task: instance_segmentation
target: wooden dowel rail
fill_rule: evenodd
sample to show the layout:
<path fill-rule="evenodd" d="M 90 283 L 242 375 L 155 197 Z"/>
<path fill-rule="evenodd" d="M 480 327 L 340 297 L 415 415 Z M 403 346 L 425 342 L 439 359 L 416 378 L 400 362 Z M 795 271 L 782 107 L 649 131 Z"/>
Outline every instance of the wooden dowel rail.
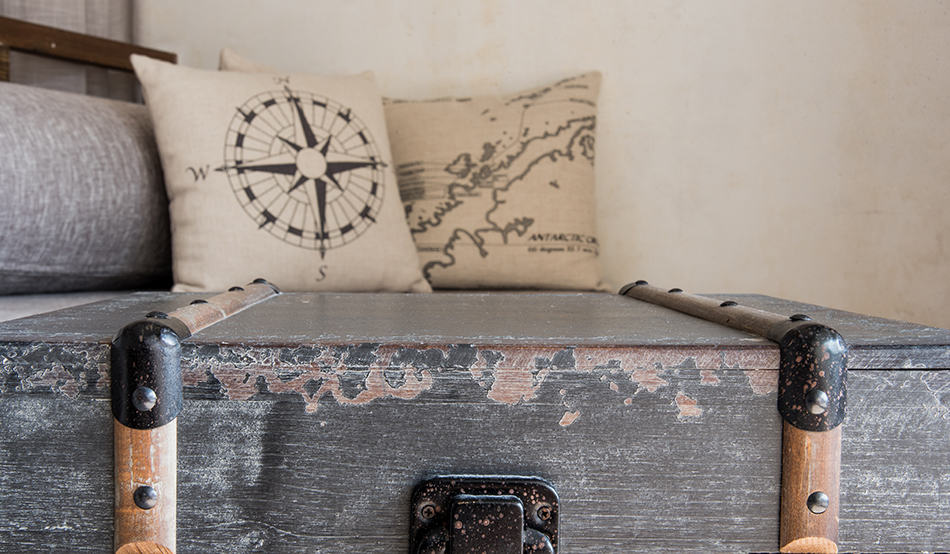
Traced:
<path fill-rule="evenodd" d="M 197 300 L 170 313 L 150 312 L 144 319 L 124 327 L 112 344 L 112 394 L 114 421 L 115 551 L 123 554 L 144 553 L 168 554 L 176 551 L 177 451 L 177 415 L 181 408 L 182 380 L 180 361 L 180 340 L 277 294 L 277 289 L 261 280 L 209 298 Z"/>
<path fill-rule="evenodd" d="M 782 337 L 773 337 L 776 327 L 787 322 L 789 317 L 742 305 L 732 301 L 724 301 L 685 292 L 680 289 L 666 289 L 651 285 L 643 281 L 638 282 L 628 286 L 620 293 L 626 296 L 675 310 L 696 317 L 774 340 Z"/>

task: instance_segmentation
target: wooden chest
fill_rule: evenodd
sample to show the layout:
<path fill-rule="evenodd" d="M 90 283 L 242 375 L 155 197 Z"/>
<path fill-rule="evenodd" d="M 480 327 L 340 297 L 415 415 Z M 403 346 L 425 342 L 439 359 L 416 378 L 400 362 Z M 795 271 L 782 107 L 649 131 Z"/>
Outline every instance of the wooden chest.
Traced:
<path fill-rule="evenodd" d="M 544 534 L 558 552 L 773 551 L 780 549 L 780 503 L 806 499 L 781 499 L 783 418 L 778 409 L 780 349 L 774 341 L 630 297 L 599 293 L 269 294 L 241 312 L 220 298 L 204 307 L 195 294 L 137 293 L 118 299 L 0 324 L 0 551 L 109 551 L 114 545 L 116 507 L 126 502 L 115 484 L 113 412 L 110 400 L 110 342 L 125 325 L 150 313 L 179 314 L 195 330 L 219 318 L 197 321 L 211 308 L 235 313 L 180 340 L 183 399 L 177 427 L 177 548 L 182 552 L 404 552 L 410 548 L 438 552 L 439 544 L 418 547 L 420 526 L 439 520 L 462 552 L 461 520 L 491 513 Z M 950 550 L 950 331 L 863 316 L 761 296 L 711 295 L 725 311 L 737 304 L 784 315 L 803 314 L 837 331 L 847 344 L 846 404 L 841 432 L 840 495 L 828 491 L 839 517 L 838 546 L 845 551 Z M 436 489 L 413 493 L 424 480 L 440 475 L 481 475 L 468 490 L 449 491 L 452 504 L 428 504 Z M 537 477 L 559 497 L 516 499 L 525 483 L 502 476 Z M 493 533 L 509 532 L 484 518 Z"/>

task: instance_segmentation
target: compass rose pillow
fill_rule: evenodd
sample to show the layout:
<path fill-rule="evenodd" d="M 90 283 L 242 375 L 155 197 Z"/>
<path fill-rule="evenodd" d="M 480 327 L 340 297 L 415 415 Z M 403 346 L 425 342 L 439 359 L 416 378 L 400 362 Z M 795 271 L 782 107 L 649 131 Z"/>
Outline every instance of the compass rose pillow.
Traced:
<path fill-rule="evenodd" d="M 594 182 L 594 141 L 600 74 L 593 72 L 511 95 L 413 101 L 385 100 L 385 112 L 401 196 L 426 277 L 435 288 L 507 288 L 598 289 L 602 287 L 595 225 Z M 220 69 L 266 73 L 275 71 L 224 48 L 220 57 Z"/>
<path fill-rule="evenodd" d="M 131 60 L 143 88 L 154 126 L 166 182 L 171 217 L 173 270 L 177 291 L 221 290 L 262 276 L 285 291 L 429 291 L 406 223 L 395 178 L 380 97 L 371 76 L 330 76 L 233 73 L 192 69 L 134 55 Z"/>

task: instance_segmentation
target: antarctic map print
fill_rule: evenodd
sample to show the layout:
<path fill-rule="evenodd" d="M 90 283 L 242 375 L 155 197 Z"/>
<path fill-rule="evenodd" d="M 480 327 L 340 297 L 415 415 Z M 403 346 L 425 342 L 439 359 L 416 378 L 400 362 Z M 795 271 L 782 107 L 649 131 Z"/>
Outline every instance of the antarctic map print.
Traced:
<path fill-rule="evenodd" d="M 470 148 L 458 151 L 443 151 L 439 159 L 408 159 L 396 155 L 398 180 L 410 227 L 423 261 L 426 278 L 436 278 L 460 265 L 496 258 L 499 262 L 514 255 L 531 257 L 565 252 L 597 254 L 598 245 L 593 233 L 578 232 L 571 219 L 593 219 L 591 201 L 577 203 L 575 198 L 592 198 L 592 169 L 594 156 L 595 104 L 578 91 L 588 86 L 573 79 L 568 79 L 546 88 L 491 103 L 477 112 L 477 121 L 472 122 L 467 131 L 473 140 L 464 141 Z M 449 99 L 432 101 L 466 103 L 470 99 Z M 400 146 L 393 138 L 394 155 Z"/>

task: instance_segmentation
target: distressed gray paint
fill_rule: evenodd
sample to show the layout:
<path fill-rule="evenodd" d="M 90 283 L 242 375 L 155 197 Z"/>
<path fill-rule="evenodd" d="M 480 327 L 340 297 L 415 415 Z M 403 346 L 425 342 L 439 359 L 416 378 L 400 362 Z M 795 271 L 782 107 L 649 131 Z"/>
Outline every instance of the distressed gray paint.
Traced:
<path fill-rule="evenodd" d="M 775 371 L 749 368 L 727 357 L 743 344 L 769 358 L 773 347 L 716 327 L 699 350 L 680 349 L 694 333 L 707 333 L 680 314 L 628 315 L 623 331 L 598 344 L 590 326 L 573 315 L 574 334 L 564 333 L 519 349 L 512 329 L 571 317 L 545 314 L 563 302 L 544 295 L 537 312 L 499 326 L 444 317 L 446 335 L 411 341 L 407 328 L 420 332 L 443 316 L 417 309 L 407 324 L 395 308 L 386 308 L 393 333 L 344 336 L 288 317 L 276 333 L 268 322 L 253 341 L 252 310 L 196 335 L 185 343 L 186 403 L 179 421 L 179 551 L 315 550 L 332 552 L 405 551 L 411 489 L 423 477 L 438 473 L 533 473 L 553 481 L 562 497 L 562 552 L 773 550 L 777 548 L 780 420 L 775 408 Z M 0 551 L 105 551 L 112 539 L 112 423 L 107 396 L 107 341 L 120 325 L 155 307 L 169 311 L 195 297 L 147 294 L 0 328 Z M 846 550 L 947 550 L 950 540 L 950 371 L 941 370 L 947 332 L 835 313 L 837 328 L 861 327 L 845 337 L 861 350 L 910 356 L 906 365 L 938 368 L 851 372 L 842 454 L 841 547 Z M 674 328 L 684 326 L 685 340 L 653 340 L 653 324 L 665 320 Z M 520 377 L 511 390 L 528 395 L 492 396 L 497 379 Z M 401 303 L 405 295 L 355 295 L 362 301 Z M 627 299 L 594 295 L 554 295 L 611 299 L 603 306 Z M 470 307 L 494 300 L 453 298 Z M 332 295 L 356 308 L 352 295 Z M 313 397 L 325 383 L 334 383 L 321 398 Z M 484 333 L 463 337 L 462 326 Z M 304 296 L 286 295 L 280 301 L 303 301 Z M 356 326 L 361 317 L 336 322 Z M 29 334 L 46 339 L 30 345 Z"/>
<path fill-rule="evenodd" d="M 562 547 L 564 552 L 774 550 L 777 545 L 780 426 L 772 395 L 751 394 L 742 371 L 720 371 L 718 385 L 704 385 L 699 371 L 682 369 L 670 376 L 670 384 L 651 393 L 624 381 L 616 393 L 603 383 L 568 372 L 555 373 L 534 402 L 512 406 L 490 401 L 471 380 L 440 376 L 440 383 L 411 402 L 391 398 L 360 406 L 328 403 L 312 414 L 304 413 L 302 399 L 288 395 L 261 394 L 254 401 L 190 400 L 179 421 L 179 546 L 182 552 L 309 549 L 347 552 L 406 549 L 409 497 L 413 484 L 434 473 L 508 473 L 541 475 L 555 483 L 562 498 Z M 941 550 L 950 545 L 945 515 L 950 507 L 950 404 L 950 371 L 862 372 L 851 375 L 852 406 L 845 427 L 842 467 L 841 547 L 846 550 Z M 76 551 L 103 551 L 111 542 L 111 419 L 107 400 L 45 395 L 17 395 L 0 402 L 4 432 L 0 441 L 0 551 L 64 549 Z M 681 393 L 696 399 L 703 413 L 683 418 L 674 398 Z M 560 416 L 568 411 L 581 413 L 569 426 L 560 426 Z"/>

